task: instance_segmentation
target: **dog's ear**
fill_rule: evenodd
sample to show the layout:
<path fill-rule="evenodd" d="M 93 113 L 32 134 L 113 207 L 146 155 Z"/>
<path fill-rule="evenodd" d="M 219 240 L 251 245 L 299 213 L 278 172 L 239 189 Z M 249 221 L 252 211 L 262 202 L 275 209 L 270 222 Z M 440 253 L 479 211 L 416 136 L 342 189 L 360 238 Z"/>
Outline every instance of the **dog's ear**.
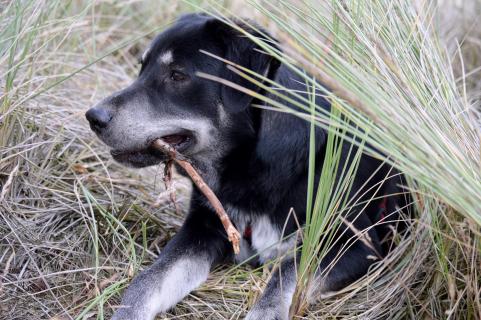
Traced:
<path fill-rule="evenodd" d="M 224 59 L 251 70 L 268 78 L 273 79 L 280 63 L 277 59 L 265 52 L 254 42 L 250 40 L 247 36 L 218 19 L 212 19 L 207 22 L 207 28 L 208 32 L 216 37 L 220 41 L 224 51 Z M 223 85 L 221 95 L 225 107 L 228 112 L 236 112 L 244 110 L 250 105 L 253 99 L 251 96 L 233 88 Z M 237 84 L 252 91 L 259 92 L 260 88 L 249 81 L 230 70 L 225 66 L 222 76 L 222 78 Z M 237 25 L 250 34 L 259 39 L 268 43 L 276 49 L 280 50 L 276 41 L 265 31 L 260 28 L 253 29 L 245 24 L 237 22 Z"/>

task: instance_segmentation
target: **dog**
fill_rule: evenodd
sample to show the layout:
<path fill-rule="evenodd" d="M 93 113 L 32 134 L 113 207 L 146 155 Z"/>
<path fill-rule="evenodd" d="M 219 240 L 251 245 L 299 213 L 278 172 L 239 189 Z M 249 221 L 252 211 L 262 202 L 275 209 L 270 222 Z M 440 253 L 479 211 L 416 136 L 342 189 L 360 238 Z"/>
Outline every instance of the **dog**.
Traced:
<path fill-rule="evenodd" d="M 298 237 L 285 237 L 299 230 L 306 218 L 309 154 L 315 152 L 316 160 L 314 181 L 319 181 L 326 147 L 327 131 L 320 128 L 315 129 L 315 145 L 309 147 L 311 123 L 292 114 L 252 105 L 269 105 L 224 82 L 214 81 L 201 77 L 199 73 L 210 74 L 285 104 L 282 99 L 245 79 L 227 67 L 225 60 L 249 69 L 306 97 L 308 90 L 302 77 L 273 56 L 266 53 L 253 41 L 238 30 L 218 19 L 204 14 L 193 13 L 182 16 L 166 30 L 156 37 L 142 56 L 140 74 L 131 85 L 103 100 L 86 112 L 86 116 L 91 128 L 110 149 L 112 157 L 120 163 L 137 168 L 156 165 L 167 160 L 166 156 L 151 145 L 154 140 L 162 139 L 189 159 L 226 208 L 227 213 L 242 235 L 240 254 L 235 255 L 221 223 L 210 205 L 197 188 L 193 188 L 189 211 L 182 227 L 160 254 L 155 263 L 137 276 L 123 294 L 122 305 L 113 315 L 114 320 L 141 320 L 154 319 L 156 314 L 167 311 L 207 279 L 210 270 L 218 264 L 251 258 L 253 264 L 263 264 L 278 257 L 282 257 L 262 295 L 248 313 L 246 320 L 287 319 L 296 286 L 298 254 L 292 253 L 299 242 Z M 384 240 L 399 217 L 398 210 L 406 204 L 401 196 L 402 176 L 391 167 L 379 159 L 363 154 L 347 199 L 365 203 L 345 214 L 334 243 L 319 264 L 319 271 L 330 270 L 319 278 L 314 295 L 321 296 L 325 293 L 341 289 L 363 276 L 375 260 L 387 253 Z M 356 147 L 346 141 L 343 146 L 339 168 L 352 162 Z M 268 39 L 276 49 L 279 44 L 264 30 L 240 24 L 253 37 Z M 325 97 L 318 95 L 315 103 L 329 113 L 332 106 Z M 369 243 L 355 235 L 365 230 Z M 291 109 L 301 112 L 293 103 Z"/>

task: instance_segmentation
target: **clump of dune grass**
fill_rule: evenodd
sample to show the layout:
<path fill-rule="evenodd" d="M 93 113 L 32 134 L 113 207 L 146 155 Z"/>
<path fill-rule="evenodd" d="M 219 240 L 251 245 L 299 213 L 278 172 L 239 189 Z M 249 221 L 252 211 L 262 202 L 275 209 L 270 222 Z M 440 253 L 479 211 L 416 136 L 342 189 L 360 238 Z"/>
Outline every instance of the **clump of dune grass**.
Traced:
<path fill-rule="evenodd" d="M 439 25 L 439 35 L 446 46 L 453 66 L 453 72 L 458 86 L 467 99 L 469 104 L 476 106 L 480 110 L 481 108 L 481 81 L 479 81 L 481 77 L 481 22 L 480 18 L 481 6 L 481 1 L 477 0 L 460 2 L 452 0 L 441 0 L 437 12 L 437 22 Z"/>
<path fill-rule="evenodd" d="M 245 34 L 301 75 L 314 92 L 324 93 L 344 117 L 333 117 L 316 106 L 310 107 L 310 100 L 297 96 L 300 101 L 294 105 L 305 112 L 288 109 L 272 99 L 259 97 L 271 107 L 300 116 L 330 131 L 342 129 L 360 138 L 352 141 L 358 144 L 366 143 L 365 152 L 382 159 L 397 168 L 407 176 L 406 192 L 412 195 L 415 211 L 408 237 L 403 239 L 391 255 L 383 261 L 362 281 L 333 296 L 335 303 L 330 304 L 330 298 L 320 302 L 329 306 L 318 315 L 369 318 L 403 318 L 480 317 L 479 245 L 481 186 L 480 161 L 481 156 L 479 114 L 464 88 L 458 84 L 447 48 L 441 42 L 439 25 L 432 23 L 441 9 L 435 2 L 417 3 L 402 1 L 376 2 L 330 2 L 297 4 L 285 1 L 263 1 L 251 3 L 280 29 L 281 39 L 290 44 L 282 52 L 270 46 L 268 41 Z M 303 262 L 319 254 L 318 245 L 325 237 L 309 237 L 313 228 L 316 235 L 322 234 L 329 216 L 321 208 L 310 213 L 310 222 L 305 229 L 304 239 L 312 250 L 306 250 L 306 242 L 302 247 L 300 280 L 303 276 Z M 260 85 L 268 80 L 234 64 L 231 70 Z M 305 299 L 303 294 L 315 278 L 316 267 L 309 267 L 308 283 L 299 281 L 299 299 Z M 296 95 L 280 85 L 273 90 L 265 89 L 291 103 Z M 305 314 L 305 301 L 296 301 L 298 307 L 291 311 L 299 316 Z M 324 189 L 319 203 L 329 203 Z M 224 16 L 225 21 L 236 27 L 236 23 Z M 319 189 L 327 184 L 321 176 Z M 311 74 L 306 75 L 299 66 Z M 432 292 L 426 294 L 426 287 Z M 344 209 L 338 206 L 338 212 Z"/>
<path fill-rule="evenodd" d="M 119 301 L 120 294 L 134 274 L 150 263 L 183 222 L 169 202 L 169 191 L 163 189 L 160 167 L 130 171 L 113 162 L 107 151 L 90 132 L 82 114 L 101 98 L 127 85 L 137 73 L 136 61 L 150 39 L 180 13 L 193 9 L 185 4 L 163 3 L 156 1 L 104 2 L 44 1 L 7 2 L 1 5 L 0 24 L 0 229 L 0 319 L 107 319 Z M 229 14 L 229 8 L 245 16 L 255 8 L 255 17 L 285 44 L 281 59 L 295 67 L 303 67 L 319 80 L 328 79 L 338 86 L 337 95 L 326 92 L 320 81 L 306 80 L 313 91 L 328 95 L 338 110 L 358 126 L 350 126 L 340 118 L 321 114 L 311 100 L 305 102 L 306 121 L 331 129 L 333 155 L 339 133 L 350 131 L 377 148 L 377 154 L 409 175 L 409 191 L 415 195 L 416 210 L 409 234 L 398 237 L 398 247 L 364 278 L 344 290 L 307 307 L 302 294 L 313 277 L 300 287 L 294 315 L 296 319 L 341 318 L 388 319 L 420 318 L 481 319 L 480 292 L 480 141 L 478 115 L 473 107 L 476 100 L 476 73 L 466 72 L 454 40 L 470 34 L 449 19 L 464 21 L 464 14 L 445 16 L 435 2 L 413 4 L 409 1 L 389 1 L 275 2 L 247 3 L 240 1 L 209 3 L 191 1 L 191 5 Z M 250 270 L 246 267 L 223 266 L 214 271 L 207 282 L 162 318 L 173 319 L 224 319 L 241 318 L 259 295 L 269 274 L 269 269 Z M 177 180 L 179 200 L 186 208 L 189 182 Z M 305 228 L 305 236 L 315 234 L 316 229 Z M 469 65 L 475 70 L 475 53 Z M 315 215 L 315 195 L 310 194 Z M 476 38 L 471 39 L 470 48 L 476 47 Z M 310 264 L 307 275 L 315 270 Z M 160 197 L 160 207 L 153 206 Z M 324 210 L 334 216 L 335 210 Z M 307 259 L 313 251 L 304 253 Z"/>

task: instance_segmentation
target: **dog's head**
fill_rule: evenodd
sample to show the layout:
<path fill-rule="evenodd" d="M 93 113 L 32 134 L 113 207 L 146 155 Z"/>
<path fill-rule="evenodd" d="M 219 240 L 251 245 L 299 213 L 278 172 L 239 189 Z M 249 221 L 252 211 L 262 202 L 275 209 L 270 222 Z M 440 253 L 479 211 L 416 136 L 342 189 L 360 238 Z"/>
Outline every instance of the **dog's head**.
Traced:
<path fill-rule="evenodd" d="M 153 141 L 159 138 L 172 145 L 180 152 L 192 158 L 201 155 L 208 158 L 210 154 L 219 154 L 223 149 L 218 142 L 227 140 L 239 126 L 248 126 L 248 123 L 242 123 L 245 113 L 252 101 L 250 96 L 222 84 L 199 77 L 198 72 L 208 73 L 228 80 L 255 91 L 260 89 L 229 70 L 222 61 L 202 52 L 203 50 L 252 70 L 260 74 L 264 74 L 278 67 L 278 62 L 265 53 L 261 52 L 254 42 L 229 26 L 218 20 L 203 14 L 189 14 L 178 19 L 176 23 L 155 38 L 142 57 L 140 75 L 130 86 L 108 97 L 89 110 L 86 115 L 92 129 L 112 150 L 111 155 L 119 162 L 136 167 L 142 167 L 156 164 L 164 160 L 164 156 L 151 146 Z M 255 36 L 266 38 L 252 29 L 248 29 Z"/>

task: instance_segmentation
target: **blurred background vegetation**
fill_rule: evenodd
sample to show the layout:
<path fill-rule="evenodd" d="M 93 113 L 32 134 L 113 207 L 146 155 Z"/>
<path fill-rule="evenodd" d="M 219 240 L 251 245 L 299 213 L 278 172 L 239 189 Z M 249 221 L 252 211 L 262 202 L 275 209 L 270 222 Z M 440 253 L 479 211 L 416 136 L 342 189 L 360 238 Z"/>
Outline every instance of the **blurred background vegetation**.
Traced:
<path fill-rule="evenodd" d="M 293 67 L 307 70 L 318 79 L 305 78 L 312 88 L 327 95 L 343 118 L 323 114 L 308 100 L 301 106 L 312 116 L 305 120 L 329 129 L 337 136 L 346 131 L 358 135 L 383 153 L 367 150 L 405 172 L 409 178 L 407 191 L 413 193 L 416 211 L 408 235 L 398 237 L 398 247 L 359 282 L 307 308 L 303 294 L 312 279 L 312 266 L 304 261 L 305 278 L 300 283 L 293 314 L 298 319 L 481 319 L 481 158 L 479 109 L 481 96 L 481 0 L 402 1 L 237 1 L 90 1 L 0 1 L 0 269 L 0 319 L 107 319 L 131 277 L 153 260 L 182 223 L 182 216 L 177 215 L 162 184 L 162 167 L 135 170 L 125 169 L 111 160 L 107 149 L 92 135 L 84 118 L 85 111 L 101 98 L 129 84 L 138 72 L 137 61 L 151 39 L 183 12 L 206 10 L 218 16 L 248 17 L 263 26 L 283 43 L 283 54 L 262 43 L 265 49 Z M 270 269 L 224 266 L 216 269 L 205 283 L 161 319 L 240 319 L 263 289 Z M 306 195 L 312 204 L 313 227 L 304 229 L 305 240 L 312 244 L 303 257 L 318 255 L 318 236 L 327 233 L 330 225 L 321 223 L 343 209 L 329 204 L 328 190 L 322 195 Z M 174 183 L 184 208 L 189 195 L 189 182 L 178 178 Z M 335 94 L 325 91 L 321 82 L 328 81 Z M 355 127 L 343 119 L 354 120 Z"/>

